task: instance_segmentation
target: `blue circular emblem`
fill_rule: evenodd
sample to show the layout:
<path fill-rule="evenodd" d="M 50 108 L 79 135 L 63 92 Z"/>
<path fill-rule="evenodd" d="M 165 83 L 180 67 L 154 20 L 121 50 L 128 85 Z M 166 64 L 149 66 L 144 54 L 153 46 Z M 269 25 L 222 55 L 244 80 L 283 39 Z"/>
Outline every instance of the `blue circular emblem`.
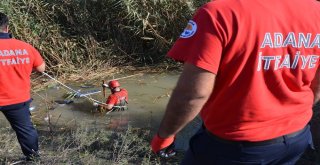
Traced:
<path fill-rule="evenodd" d="M 189 20 L 188 24 L 180 36 L 180 38 L 189 38 L 191 37 L 196 33 L 197 29 L 197 25 L 194 21 L 190 20 Z"/>

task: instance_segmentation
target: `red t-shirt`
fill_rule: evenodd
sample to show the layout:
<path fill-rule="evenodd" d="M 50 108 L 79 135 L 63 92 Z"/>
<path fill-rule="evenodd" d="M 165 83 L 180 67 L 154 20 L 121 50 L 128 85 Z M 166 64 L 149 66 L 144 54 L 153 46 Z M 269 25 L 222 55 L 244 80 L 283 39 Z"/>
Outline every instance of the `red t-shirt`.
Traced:
<path fill-rule="evenodd" d="M 0 41 L 0 106 L 2 106 L 14 104 L 24 102 L 30 99 L 30 76 L 33 68 L 40 66 L 43 62 L 43 60 L 39 53 L 35 48 L 28 44 L 24 42 L 15 39 L 7 38 L 1 38 Z M 7 33 L 2 33 L 3 36 Z"/>
<path fill-rule="evenodd" d="M 320 19 L 320 7 L 319 2 L 312 0 L 288 0 L 278 1 L 274 0 L 261 2 L 254 0 L 216 0 L 208 3 L 198 10 L 196 14 L 167 55 L 178 61 L 189 63 L 213 73 L 217 75 L 214 90 L 208 101 L 204 106 L 200 114 L 207 129 L 214 134 L 223 138 L 233 140 L 260 141 L 284 135 L 301 129 L 308 123 L 312 116 L 313 94 L 310 85 L 319 67 L 320 43 L 320 21 L 314 21 Z"/>
<path fill-rule="evenodd" d="M 116 105 L 120 104 L 120 100 L 126 100 L 124 101 L 128 102 L 128 93 L 126 89 L 122 89 L 118 92 L 116 92 L 110 95 L 109 96 L 106 102 L 106 104 L 111 104 Z"/>

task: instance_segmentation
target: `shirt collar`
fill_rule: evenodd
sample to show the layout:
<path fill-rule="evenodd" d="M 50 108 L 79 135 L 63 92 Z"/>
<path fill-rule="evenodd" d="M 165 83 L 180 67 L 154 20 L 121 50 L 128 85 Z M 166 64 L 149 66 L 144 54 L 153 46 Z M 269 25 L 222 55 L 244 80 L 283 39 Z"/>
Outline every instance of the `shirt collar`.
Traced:
<path fill-rule="evenodd" d="M 12 34 L 10 33 L 6 33 L 0 32 L 0 39 L 8 39 L 12 38 Z"/>

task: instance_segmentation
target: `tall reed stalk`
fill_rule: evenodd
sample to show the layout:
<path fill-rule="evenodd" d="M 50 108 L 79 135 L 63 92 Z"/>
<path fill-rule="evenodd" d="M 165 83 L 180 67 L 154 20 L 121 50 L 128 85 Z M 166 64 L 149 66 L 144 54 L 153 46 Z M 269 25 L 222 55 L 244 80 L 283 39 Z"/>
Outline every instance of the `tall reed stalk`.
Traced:
<path fill-rule="evenodd" d="M 206 1 L 202 0 L 178 0 L 176 1 L 168 0 L 80 0 L 16 0 L 2 0 L 0 6 L 0 11 L 5 12 L 10 18 L 10 29 L 16 38 L 26 41 L 38 48 L 44 57 L 50 69 L 54 71 L 63 72 L 75 71 L 83 68 L 88 69 L 95 70 L 102 67 L 106 68 L 109 67 L 125 65 L 138 66 L 145 66 L 158 64 L 164 61 L 166 53 L 176 39 L 182 31 L 187 22 L 198 7 Z"/>

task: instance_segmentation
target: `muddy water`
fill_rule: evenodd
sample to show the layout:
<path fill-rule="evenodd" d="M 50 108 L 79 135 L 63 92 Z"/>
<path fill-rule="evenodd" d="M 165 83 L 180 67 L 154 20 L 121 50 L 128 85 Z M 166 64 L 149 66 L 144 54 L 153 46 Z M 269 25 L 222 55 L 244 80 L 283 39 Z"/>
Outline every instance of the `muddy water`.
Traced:
<path fill-rule="evenodd" d="M 74 103 L 68 104 L 58 104 L 53 101 L 58 100 L 63 100 L 67 90 L 60 85 L 54 85 L 43 92 L 33 93 L 32 98 L 34 99 L 31 105 L 34 109 L 32 112 L 33 119 L 35 124 L 46 123 L 50 122 L 53 126 L 75 126 L 83 124 L 89 127 L 97 127 L 111 129 L 121 129 L 125 128 L 129 125 L 133 127 L 150 129 L 154 133 L 158 128 L 166 106 L 172 91 L 178 79 L 179 73 L 160 73 L 155 74 L 145 74 L 119 80 L 121 87 L 126 88 L 129 93 L 129 98 L 128 111 L 112 112 L 108 114 L 95 112 L 95 108 L 90 100 L 83 98 L 72 99 Z M 189 137 L 198 129 L 196 128 L 200 126 L 200 122 L 193 122 L 178 135 L 176 147 L 183 150 L 187 149 Z M 76 90 L 83 92 L 95 90 L 101 90 L 100 83 L 89 85 L 85 89 L 83 84 L 71 84 L 66 84 Z M 104 102 L 105 100 L 101 91 L 100 93 L 89 96 L 94 99 Z M 118 75 L 113 78 L 125 77 L 129 75 Z M 111 93 L 107 90 L 107 96 Z"/>

